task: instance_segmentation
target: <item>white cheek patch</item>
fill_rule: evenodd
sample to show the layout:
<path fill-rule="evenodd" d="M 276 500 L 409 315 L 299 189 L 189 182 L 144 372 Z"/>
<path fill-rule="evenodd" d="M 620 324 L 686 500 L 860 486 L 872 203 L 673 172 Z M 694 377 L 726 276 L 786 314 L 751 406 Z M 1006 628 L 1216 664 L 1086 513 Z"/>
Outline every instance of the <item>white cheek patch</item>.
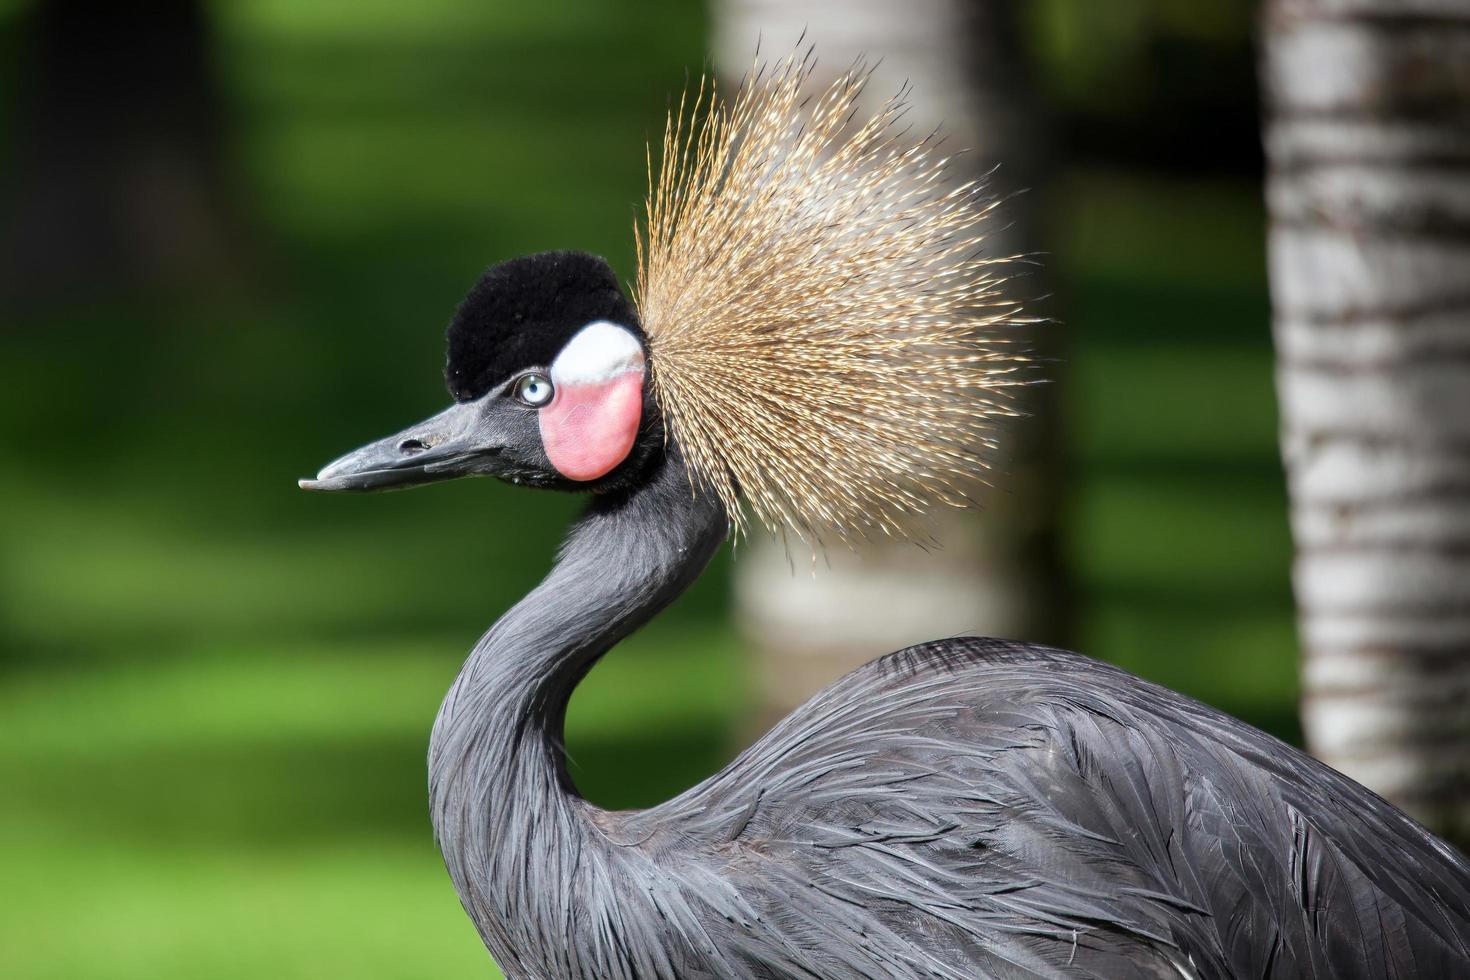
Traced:
<path fill-rule="evenodd" d="M 641 344 L 628 329 L 607 321 L 595 321 L 582 328 L 567 344 L 549 367 L 554 386 L 592 384 L 609 380 L 622 374 L 634 371 L 642 373 L 644 366 L 644 354 Z"/>

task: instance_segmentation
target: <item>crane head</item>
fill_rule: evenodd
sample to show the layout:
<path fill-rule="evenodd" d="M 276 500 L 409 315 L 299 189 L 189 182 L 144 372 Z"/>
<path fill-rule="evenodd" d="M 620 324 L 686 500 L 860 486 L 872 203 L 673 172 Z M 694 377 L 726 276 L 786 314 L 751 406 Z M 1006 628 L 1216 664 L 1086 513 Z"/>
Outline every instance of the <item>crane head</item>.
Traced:
<path fill-rule="evenodd" d="M 604 259 L 580 252 L 548 252 L 507 261 L 489 269 L 469 292 L 449 325 L 445 379 L 455 404 L 423 422 L 342 456 L 299 485 L 309 490 L 370 490 L 400 488 L 469 475 L 492 475 L 520 485 L 601 491 L 629 482 L 664 444 L 646 379 L 645 339 L 636 314 Z"/>
<path fill-rule="evenodd" d="M 807 91 L 816 64 L 810 49 L 753 70 L 728 100 L 704 81 L 671 112 L 637 237 L 636 303 L 629 300 L 605 261 L 582 253 L 546 253 L 497 265 L 473 288 L 450 327 L 447 381 L 456 405 L 430 420 L 332 463 L 304 488 L 354 490 L 403 486 L 473 473 L 539 486 L 598 490 L 630 487 L 651 471 L 644 465 L 676 449 L 695 489 L 717 497 L 738 533 L 744 511 L 772 530 L 792 529 L 803 540 L 928 536 L 927 517 L 940 506 L 967 507 L 996 455 L 999 421 L 1018 413 L 1014 390 L 1027 383 L 1030 364 L 1012 328 L 1035 322 L 1003 291 L 1005 258 L 987 255 L 984 228 L 996 204 L 979 183 L 956 183 L 935 137 L 907 138 L 903 92 L 872 110 L 861 99 L 870 73 L 859 63 L 818 92 Z"/>

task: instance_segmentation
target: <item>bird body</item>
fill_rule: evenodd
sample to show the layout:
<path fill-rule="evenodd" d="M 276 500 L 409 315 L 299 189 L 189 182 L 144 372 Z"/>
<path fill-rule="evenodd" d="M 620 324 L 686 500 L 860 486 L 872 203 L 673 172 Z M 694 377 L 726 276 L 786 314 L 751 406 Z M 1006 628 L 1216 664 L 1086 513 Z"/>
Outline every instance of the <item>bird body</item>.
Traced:
<path fill-rule="evenodd" d="M 1442 978 L 1470 975 L 1470 863 L 1382 799 L 1277 740 L 1189 699 L 1077 654 L 1005 641 L 958 637 L 900 651 L 850 674 L 797 710 L 720 772 L 669 802 L 641 812 L 605 812 L 580 797 L 567 773 L 561 735 L 569 697 L 594 662 L 692 584 L 744 513 L 809 540 L 906 533 L 929 505 L 964 504 L 1022 360 L 993 332 L 1019 321 L 965 232 L 988 208 L 969 191 L 940 191 L 926 141 L 904 150 L 885 134 L 894 109 L 842 136 L 856 102 L 855 74 L 810 103 L 797 97 L 806 61 L 755 78 L 731 107 L 715 102 L 696 133 L 673 124 L 649 205 L 636 306 L 603 260 L 578 252 L 541 253 L 492 266 L 450 322 L 446 381 L 456 403 L 435 417 L 332 462 L 305 488 L 364 491 L 474 475 L 587 494 L 591 501 L 545 580 L 496 622 L 476 645 L 443 701 L 429 745 L 430 814 L 454 887 L 494 958 L 513 980 L 847 980 L 851 978 Z"/>
<path fill-rule="evenodd" d="M 566 699 L 595 656 L 671 599 L 701 569 L 725 533 L 725 515 L 713 500 L 690 495 L 682 467 L 665 463 L 655 483 L 615 502 L 600 501 L 572 534 L 557 569 L 484 637 L 445 701 L 431 744 L 432 815 L 455 885 L 497 962 L 513 978 L 1013 978 L 1452 977 L 1470 971 L 1470 866 L 1411 820 L 1354 782 L 1259 731 L 1180 695 L 1074 653 L 1006 641 L 959 637 L 907 649 L 867 665 L 818 694 L 717 774 L 674 799 L 644 811 L 608 812 L 579 798 L 567 775 L 560 741 Z"/>

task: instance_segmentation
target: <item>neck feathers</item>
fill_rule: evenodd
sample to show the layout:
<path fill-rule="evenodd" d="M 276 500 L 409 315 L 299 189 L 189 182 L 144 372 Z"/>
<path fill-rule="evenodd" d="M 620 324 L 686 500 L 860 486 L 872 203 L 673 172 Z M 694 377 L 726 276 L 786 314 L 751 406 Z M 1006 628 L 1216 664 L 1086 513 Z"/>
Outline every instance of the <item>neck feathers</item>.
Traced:
<path fill-rule="evenodd" d="M 714 494 L 692 492 L 683 462 L 673 451 L 656 462 L 653 476 L 628 492 L 597 499 L 569 534 L 556 565 L 540 585 L 503 616 L 476 645 L 443 702 L 432 735 L 429 754 L 431 813 L 437 838 L 460 897 L 495 957 L 508 967 L 527 950 L 555 948 L 557 935 L 565 936 L 566 896 L 592 829 L 586 820 L 590 806 L 579 799 L 566 773 L 562 742 L 565 708 L 575 686 L 602 654 L 655 615 L 694 581 L 727 534 L 727 517 Z"/>

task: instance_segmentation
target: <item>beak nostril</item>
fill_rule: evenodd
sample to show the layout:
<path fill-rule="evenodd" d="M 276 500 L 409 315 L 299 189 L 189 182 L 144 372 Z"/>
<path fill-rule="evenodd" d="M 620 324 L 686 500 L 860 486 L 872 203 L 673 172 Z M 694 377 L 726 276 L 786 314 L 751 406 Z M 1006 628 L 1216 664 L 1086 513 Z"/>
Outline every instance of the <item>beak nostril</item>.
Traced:
<path fill-rule="evenodd" d="M 428 444 L 417 438 L 410 438 L 402 441 L 398 446 L 400 453 L 407 455 L 412 455 L 423 452 L 429 448 Z"/>

